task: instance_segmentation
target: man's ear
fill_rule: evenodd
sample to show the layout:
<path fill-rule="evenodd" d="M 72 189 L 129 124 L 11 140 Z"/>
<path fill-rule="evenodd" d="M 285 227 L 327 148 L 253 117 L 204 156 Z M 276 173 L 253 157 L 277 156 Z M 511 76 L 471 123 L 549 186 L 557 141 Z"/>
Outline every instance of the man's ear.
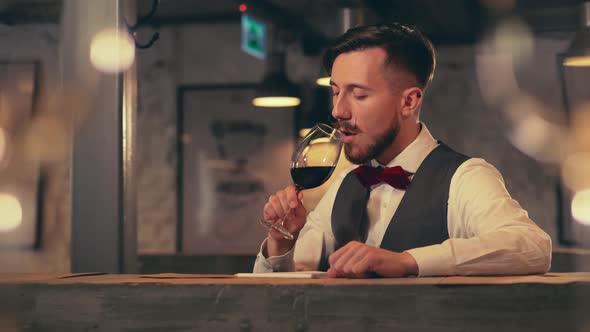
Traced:
<path fill-rule="evenodd" d="M 404 117 L 409 117 L 413 115 L 417 115 L 418 110 L 421 104 L 423 96 L 423 90 L 416 86 L 405 89 L 402 93 L 401 108 L 401 115 Z"/>

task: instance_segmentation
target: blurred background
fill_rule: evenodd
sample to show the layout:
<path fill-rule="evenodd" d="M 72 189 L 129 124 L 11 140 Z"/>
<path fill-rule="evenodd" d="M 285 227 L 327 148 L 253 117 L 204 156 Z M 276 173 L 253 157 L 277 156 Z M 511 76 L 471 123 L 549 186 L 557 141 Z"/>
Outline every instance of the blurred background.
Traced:
<path fill-rule="evenodd" d="M 298 138 L 315 123 L 330 121 L 330 91 L 317 80 L 327 76 L 320 64 L 322 49 L 351 26 L 395 21 L 416 27 L 432 40 L 438 52 L 434 80 L 427 92 L 421 117 L 436 138 L 467 155 L 484 158 L 501 170 L 510 193 L 529 213 L 531 218 L 552 237 L 555 250 L 553 271 L 586 270 L 590 235 L 590 75 L 590 3 L 577 0 L 415 0 L 259 0 L 245 1 L 223 0 L 132 0 L 83 2 L 75 0 L 0 0 L 0 265 L 0 272 L 165 272 L 232 273 L 250 270 L 266 231 L 257 223 L 267 196 L 290 183 L 289 160 Z M 304 192 L 306 208 L 312 209 L 330 183 Z M 348 166 L 343 157 L 337 169 Z M 276 101 L 263 97 L 289 97 Z"/>

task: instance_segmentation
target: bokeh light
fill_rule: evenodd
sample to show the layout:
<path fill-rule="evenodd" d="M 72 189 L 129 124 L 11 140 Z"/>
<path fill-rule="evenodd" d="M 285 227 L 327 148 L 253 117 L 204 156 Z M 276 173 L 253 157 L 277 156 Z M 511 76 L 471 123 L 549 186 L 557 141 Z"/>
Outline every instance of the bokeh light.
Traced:
<path fill-rule="evenodd" d="M 549 121 L 542 117 L 541 114 L 548 114 L 544 105 L 534 98 L 529 96 L 522 96 L 511 101 L 505 110 L 506 116 L 511 121 L 511 127 L 507 134 L 508 138 L 515 147 L 525 154 L 537 160 L 552 163 L 561 161 L 566 153 L 565 148 L 565 140 L 567 133 L 564 128 Z"/>
<path fill-rule="evenodd" d="M 586 225 L 590 225 L 590 189 L 585 189 L 575 193 L 572 201 L 571 208 L 572 215 L 575 220 L 581 223 Z"/>
<path fill-rule="evenodd" d="M 511 18 L 505 20 L 497 26 L 493 34 L 492 41 L 494 50 L 499 53 L 512 55 L 516 66 L 527 63 L 531 59 L 534 54 L 534 37 L 531 30 L 527 24 L 521 20 L 516 18 Z"/>
<path fill-rule="evenodd" d="M 311 130 L 311 128 L 303 128 L 299 130 L 299 136 L 302 138 L 306 136 Z"/>
<path fill-rule="evenodd" d="M 561 174 L 564 184 L 570 189 L 575 192 L 586 188 L 590 188 L 590 152 L 578 152 L 570 155 L 564 159 L 561 169 Z"/>
<path fill-rule="evenodd" d="M 330 83 L 331 77 L 327 76 L 329 77 L 322 77 L 317 79 L 316 82 L 317 85 L 322 86 L 330 87 Z"/>
<path fill-rule="evenodd" d="M 135 45 L 133 39 L 128 32 L 121 30 L 110 28 L 98 32 L 91 41 L 90 52 L 90 61 L 97 70 L 108 73 L 117 73 L 127 70 L 133 64 L 135 57 Z"/>
<path fill-rule="evenodd" d="M 4 193 L 0 193 L 0 232 L 8 232 L 13 230 L 19 227 L 22 223 L 22 208 L 20 203 L 18 199 L 13 195 Z"/>
<path fill-rule="evenodd" d="M 520 88 L 516 73 L 520 69 L 528 70 L 534 55 L 534 37 L 528 25 L 516 17 L 511 17 L 500 22 L 486 37 L 478 47 L 478 53 L 476 57 L 476 72 L 482 97 L 489 107 L 501 113 L 503 118 L 508 122 L 506 135 L 512 144 L 519 150 L 530 157 L 542 162 L 553 163 L 560 163 L 567 154 L 568 131 L 565 126 L 552 121 L 550 115 L 555 114 L 547 105 L 534 96 L 525 93 L 526 89 Z M 505 5 L 512 6 L 508 1 Z"/>
<path fill-rule="evenodd" d="M 476 56 L 476 73 L 481 95 L 485 102 L 490 106 L 497 109 L 502 110 L 511 99 L 519 97 L 520 91 L 514 70 L 513 59 L 509 54 L 489 53 L 481 53 Z"/>

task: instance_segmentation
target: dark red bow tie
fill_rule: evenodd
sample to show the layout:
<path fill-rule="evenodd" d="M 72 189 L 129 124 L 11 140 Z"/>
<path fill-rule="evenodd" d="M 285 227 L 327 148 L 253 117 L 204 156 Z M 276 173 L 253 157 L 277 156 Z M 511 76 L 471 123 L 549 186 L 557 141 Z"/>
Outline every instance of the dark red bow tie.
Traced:
<path fill-rule="evenodd" d="M 377 168 L 365 165 L 362 165 L 355 169 L 354 172 L 360 182 L 368 188 L 376 184 L 384 182 L 397 189 L 406 190 L 410 182 L 410 177 L 413 173 L 406 172 L 401 166 L 387 167 L 383 168 L 381 167 Z"/>

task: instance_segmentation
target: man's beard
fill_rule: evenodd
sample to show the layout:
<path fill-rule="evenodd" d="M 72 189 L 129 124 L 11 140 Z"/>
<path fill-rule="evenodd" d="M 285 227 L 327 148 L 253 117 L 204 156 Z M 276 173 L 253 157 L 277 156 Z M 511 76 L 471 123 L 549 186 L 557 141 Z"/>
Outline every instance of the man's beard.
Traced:
<path fill-rule="evenodd" d="M 352 155 L 352 148 L 350 144 L 345 144 L 344 147 L 345 156 L 351 163 L 356 164 L 363 164 L 369 161 L 378 157 L 394 142 L 396 138 L 399 133 L 400 129 L 399 122 L 395 126 L 386 132 L 376 139 L 376 142 L 371 145 L 369 145 L 365 152 L 361 151 L 358 155 Z"/>

